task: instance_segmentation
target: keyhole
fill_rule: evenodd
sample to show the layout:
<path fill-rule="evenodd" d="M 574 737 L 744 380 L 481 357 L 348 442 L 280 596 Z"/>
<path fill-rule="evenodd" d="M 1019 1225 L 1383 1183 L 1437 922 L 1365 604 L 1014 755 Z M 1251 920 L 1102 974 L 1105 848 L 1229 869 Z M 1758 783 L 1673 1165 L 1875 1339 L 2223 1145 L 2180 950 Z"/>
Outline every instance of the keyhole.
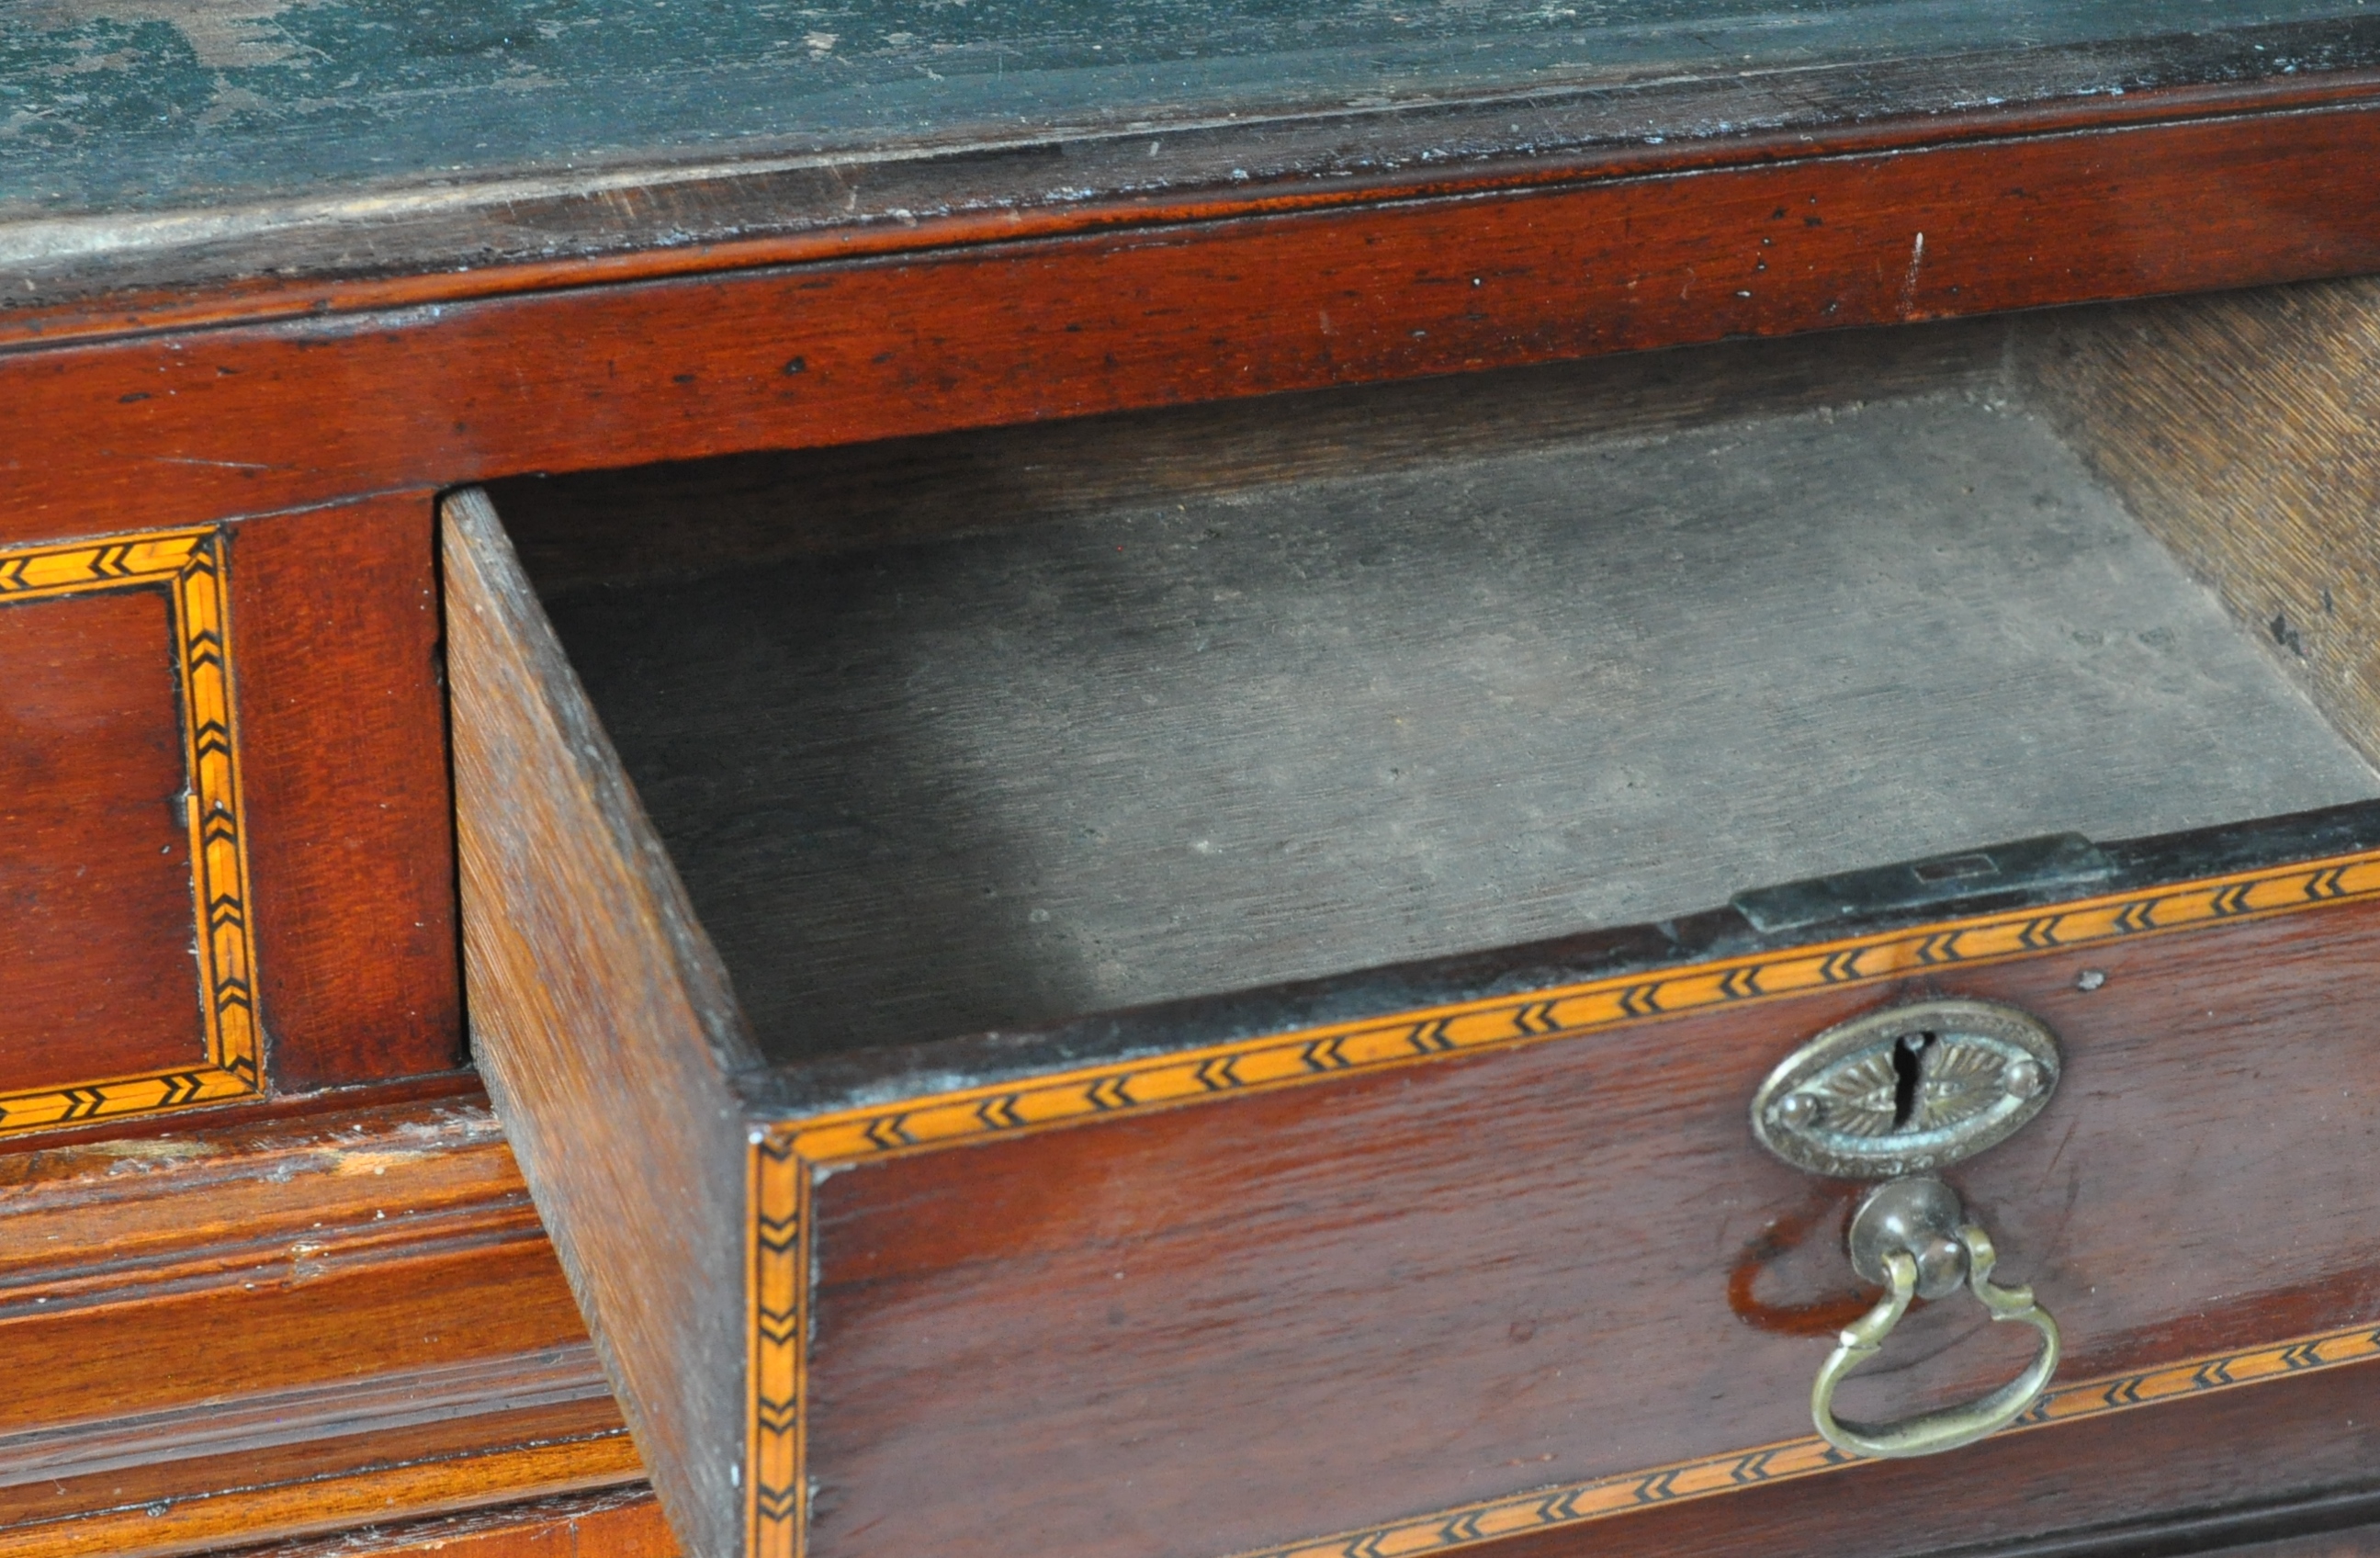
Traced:
<path fill-rule="evenodd" d="M 1929 1033 L 1903 1034 L 1891 1053 L 1895 1075 L 1895 1091 L 1893 1130 L 1897 1132 L 1907 1128 L 1915 1117 L 1920 1102 L 1923 1053 L 1936 1042 L 1936 1035 Z"/>

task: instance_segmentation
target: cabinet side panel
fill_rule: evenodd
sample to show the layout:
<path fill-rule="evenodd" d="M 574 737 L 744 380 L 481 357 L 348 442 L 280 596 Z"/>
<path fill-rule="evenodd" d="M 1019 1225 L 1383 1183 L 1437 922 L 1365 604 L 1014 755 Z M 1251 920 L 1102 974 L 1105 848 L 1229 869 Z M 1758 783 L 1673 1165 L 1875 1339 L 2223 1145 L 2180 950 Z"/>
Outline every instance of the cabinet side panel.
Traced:
<path fill-rule="evenodd" d="M 743 1414 L 744 1138 L 723 1073 L 750 1053 L 720 969 L 484 495 L 473 491 L 444 505 L 443 542 L 467 997 L 478 1059 L 667 1512 L 694 1558 L 726 1558 L 739 1547 Z"/>
<path fill-rule="evenodd" d="M 2296 673 L 2324 714 L 2369 758 L 2380 759 L 2380 575 L 2373 567 L 2372 517 L 2380 508 L 2380 277 L 2172 300 L 2046 320 L 2020 335 L 2020 371 L 2086 456 L 2119 488 L 2141 522 L 2216 589 L 2228 609 Z"/>

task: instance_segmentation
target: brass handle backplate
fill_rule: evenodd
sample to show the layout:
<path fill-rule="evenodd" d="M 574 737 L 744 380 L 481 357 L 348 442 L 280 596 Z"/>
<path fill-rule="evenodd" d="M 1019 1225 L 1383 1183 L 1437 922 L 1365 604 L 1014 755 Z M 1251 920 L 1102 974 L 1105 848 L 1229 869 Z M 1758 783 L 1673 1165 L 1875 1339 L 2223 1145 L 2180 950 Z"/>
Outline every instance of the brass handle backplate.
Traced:
<path fill-rule="evenodd" d="M 1905 1458 L 1939 1453 L 1971 1443 L 2011 1423 L 2034 1403 L 2055 1371 L 2060 1353 L 2060 1333 L 2054 1319 L 2035 1302 L 2030 1287 L 2003 1288 L 1989 1281 L 1998 1256 L 1986 1232 L 1966 1217 L 1955 1193 L 1937 1179 L 1899 1180 L 1872 1191 L 1853 1218 L 1851 1238 L 1855 1269 L 1884 1281 L 1888 1292 L 1864 1316 L 1845 1330 L 1819 1371 L 1811 1394 L 1814 1422 L 1826 1441 L 1852 1454 L 1877 1458 Z M 2036 1356 L 2021 1374 L 1977 1400 L 1888 1423 L 1866 1424 L 1843 1421 L 1833 1412 L 1833 1397 L 1841 1381 L 1878 1353 L 1915 1298 L 1943 1296 L 1955 1290 L 1962 1272 L 1966 1286 L 1996 1321 L 2021 1321 L 2040 1333 Z"/>

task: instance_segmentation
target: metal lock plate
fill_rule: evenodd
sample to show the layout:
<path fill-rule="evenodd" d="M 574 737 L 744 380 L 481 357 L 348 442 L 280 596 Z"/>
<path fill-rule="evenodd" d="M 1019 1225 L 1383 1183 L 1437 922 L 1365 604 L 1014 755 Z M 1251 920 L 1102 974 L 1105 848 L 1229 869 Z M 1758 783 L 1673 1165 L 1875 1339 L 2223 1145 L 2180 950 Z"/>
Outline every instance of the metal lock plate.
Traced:
<path fill-rule="evenodd" d="M 2057 1088 L 2061 1065 L 2056 1039 L 2046 1026 L 2020 1010 L 1995 1003 L 1955 999 L 1930 1001 L 1874 1012 L 1829 1029 L 1798 1050 L 1770 1074 L 1752 1101 L 1752 1126 L 1760 1143 L 1791 1164 L 1830 1177 L 1875 1180 L 1930 1173 L 2002 1141 L 2040 1112 Z"/>

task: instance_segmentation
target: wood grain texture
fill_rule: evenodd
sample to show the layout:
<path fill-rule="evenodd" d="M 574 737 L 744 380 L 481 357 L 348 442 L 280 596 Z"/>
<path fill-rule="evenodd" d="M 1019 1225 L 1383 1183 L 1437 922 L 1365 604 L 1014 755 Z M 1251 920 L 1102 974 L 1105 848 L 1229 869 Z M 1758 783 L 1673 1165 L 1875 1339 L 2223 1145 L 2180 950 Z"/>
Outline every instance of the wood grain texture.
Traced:
<path fill-rule="evenodd" d="M 2129 838 L 2370 797 L 2380 781 L 2038 421 L 1973 377 L 1889 400 L 1858 369 L 1855 341 L 1831 405 L 1672 424 L 1670 437 L 1552 438 L 1560 386 L 1594 376 L 1524 372 L 1527 388 L 1452 379 L 1384 407 L 1268 405 L 1263 432 L 1206 441 L 1206 471 L 1251 477 L 1220 491 L 1131 480 L 1149 456 L 1193 442 L 1155 417 L 1069 432 L 1114 460 L 1046 463 L 1054 436 L 1008 453 L 907 446 L 924 475 L 850 487 L 854 515 L 787 459 L 706 573 L 549 594 L 548 612 L 772 1060 L 1058 1023 L 1087 1014 L 1676 918 L 1754 887 L 2057 831 Z M 716 542 L 709 504 L 644 480 L 645 506 L 603 537 L 647 566 Z M 541 553 L 575 578 L 576 516 L 547 494 Z M 1722 385 L 1745 352 L 1671 355 L 1679 380 Z M 844 540 L 846 550 L 758 567 L 743 536 L 786 552 L 809 536 Z M 977 534 L 918 545 L 914 531 L 965 514 Z M 1376 446 L 1434 451 L 1391 473 L 1366 469 Z M 868 514 L 892 516 L 892 545 L 861 541 Z M 1532 390 L 1539 413 L 1510 426 L 1497 413 Z"/>
<path fill-rule="evenodd" d="M 500 1131 L 480 1100 L 458 1099 L 231 1126 L 189 1125 L 140 1138 L 21 1148 L 0 1156 L 12 1235 L 0 1252 L 0 1367 L 18 1382 L 0 1418 L 0 1552 L 167 1553 L 317 1529 L 383 1514 L 395 1519 L 636 1479 L 634 1453 Z"/>
<path fill-rule="evenodd" d="M 16 968 L 5 1029 L 0 1029 L 0 1090 L 19 1091 L 205 1064 L 208 1051 L 196 935 L 179 671 L 165 586 L 31 601 L 0 607 L 0 930 Z"/>
<path fill-rule="evenodd" d="M 279 1082 L 289 1090 L 453 1070 L 460 1062 L 459 993 L 428 494 L 218 529 L 142 532 L 18 550 L 0 557 L 0 628 L 11 640 L 11 858 L 4 877 L 13 942 L 33 965 L 8 1031 L 0 1119 L 9 1128 L 42 1128 L 258 1094 L 267 1039 Z"/>
<path fill-rule="evenodd" d="M 0 1092 L 0 1128 L 18 1131 L 251 1097 L 262 1089 L 262 1036 L 256 1011 L 256 955 L 242 780 L 243 747 L 220 529 L 141 531 L 0 552 L 0 597 L 13 611 L 129 590 L 151 595 L 164 609 L 136 615 L 158 633 L 146 654 L 120 636 L 133 624 L 120 619 L 115 644 L 69 634 L 66 644 L 18 639 L 29 663 L 25 697 L 10 712 L 20 736 L 14 764 L 27 802 L 19 852 L 9 863 L 8 914 L 49 958 L 33 987 L 48 996 L 21 1016 L 20 1044 L 45 1051 L 34 1069 L 50 1079 Z M 56 1074 L 92 1032 L 58 1006 L 54 979 L 80 980 L 97 994 L 115 980 L 148 988 L 178 970 L 190 976 L 200 1044 L 160 1054 L 156 1031 L 145 1033 L 147 1063 L 129 1070 L 103 1068 L 128 1057 L 101 1035 L 91 1070 L 67 1084 Z M 159 921 L 181 918 L 156 898 L 169 888 L 168 872 L 134 867 L 148 899 L 124 892 L 127 858 L 171 862 L 176 852 L 155 833 L 158 811 L 179 821 L 188 935 L 169 945 L 155 934 Z M 124 672 L 142 659 L 162 660 L 168 675 L 166 697 L 148 710 L 150 761 L 140 762 L 141 739 L 126 722 Z M 62 909 L 102 933 L 67 949 L 57 945 L 55 915 Z M 176 734 L 178 785 L 158 767 L 156 732 L 169 724 Z M 63 696 L 62 680 L 94 672 L 97 708 Z M 79 809 L 80 785 L 100 804 L 89 820 L 62 827 Z M 123 752 L 101 754 L 87 745 L 93 736 L 124 741 Z M 112 948 L 104 938 L 111 927 L 128 932 L 129 945 Z M 18 614 L 7 619 L 19 631 L 31 620 Z M 117 731 L 101 710 L 114 703 Z"/>
<path fill-rule="evenodd" d="M 591 588 L 632 589 L 884 546 L 944 541 L 1334 479 L 1420 472 L 1591 441 L 1659 440 L 1736 419 L 1792 417 L 1852 404 L 2001 385 L 2010 324 L 1988 318 L 1726 343 L 1410 382 L 1393 382 L 829 446 L 492 481 L 487 489 L 541 599 L 550 601 Z"/>
<path fill-rule="evenodd" d="M 250 520 L 236 529 L 231 579 L 242 636 L 239 662 L 262 996 L 275 1084 L 285 1092 L 450 1070 L 465 1063 L 445 738 L 432 496 L 419 492 L 389 494 L 308 513 Z"/>
<path fill-rule="evenodd" d="M 502 1447 L 429 1455 L 417 1445 L 369 1441 L 335 1446 L 351 1454 L 353 1465 L 320 1455 L 301 1469 L 264 1464 L 249 1455 L 213 1467 L 216 1488 L 170 1491 L 152 1479 L 128 1503 L 115 1503 L 115 1485 L 87 1488 L 67 1485 L 66 1493 L 97 1506 L 0 1528 L 0 1555 L 13 1558 L 167 1558 L 257 1540 L 330 1531 L 375 1518 L 431 1515 L 490 1503 L 620 1485 L 640 1475 L 632 1442 L 617 1424 L 558 1424 L 528 1415 L 499 1424 L 515 1441 Z"/>
<path fill-rule="evenodd" d="M 9 456 L 7 535 L 68 533 L 133 500 L 205 517 L 286 508 L 345 494 L 514 473 L 825 444 L 1764 335 L 2345 273 L 2380 265 L 2380 210 L 2360 171 L 2380 150 L 2380 111 L 2341 108 L 1772 162 L 1475 199 L 1442 199 L 980 248 L 882 263 L 824 264 L 0 355 L 0 393 L 45 440 L 42 458 Z M 334 397 L 342 414 L 327 427 L 315 409 Z"/>
<path fill-rule="evenodd" d="M 537 1502 L 425 1521 L 361 1527 L 329 1536 L 239 1550 L 239 1558 L 378 1558 L 382 1555 L 437 1553 L 443 1558 L 679 1558 L 682 1552 L 662 1518 L 658 1502 L 648 1488 L 632 1487 Z"/>
<path fill-rule="evenodd" d="M 839 154 L 671 157 L 660 147 L 619 164 L 461 176 L 442 164 L 431 187 L 284 190 L 281 200 L 131 216 L 33 217 L 0 225 L 0 338 L 58 340 L 147 329 L 462 299 L 598 281 L 614 282 L 1389 201 L 1662 174 L 1805 154 L 1817 142 L 1841 152 L 2353 102 L 2374 92 L 2380 28 L 2363 16 L 2231 26 L 2127 37 L 2096 30 L 2090 7 L 2070 7 L 2044 22 L 2078 28 L 2059 41 L 2036 30 L 2018 45 L 1964 48 L 1949 60 L 1922 51 L 1766 70 L 1703 56 L 1653 76 L 1608 71 L 1595 86 L 1537 82 L 1522 98 L 1492 85 L 1420 101 L 1380 101 L 1244 118 L 1025 129 L 1012 120 L 984 137 L 904 147 L 881 135 Z M 511 84 L 481 100 L 515 111 L 535 98 Z M 517 160 L 520 143 L 499 136 L 474 149 Z"/>
<path fill-rule="evenodd" d="M 1939 992 L 2004 998 L 2044 1015 L 2066 1041 L 2067 1084 L 2034 1127 L 1951 1175 L 2067 1330 L 2070 1380 L 2374 1319 L 2380 1284 L 2367 1260 L 2380 1208 L 2333 1172 L 2373 1127 L 2341 1053 L 2363 1043 L 2351 994 L 2380 920 L 2367 905 L 1914 977 L 1896 991 L 1824 992 L 1508 1053 L 1071 1129 L 856 1163 L 817 1183 L 808 1406 L 813 1554 L 966 1540 L 971 1551 L 1211 1554 L 1256 1550 L 1489 1496 L 1659 1466 L 1706 1452 L 1800 1439 L 1826 1320 L 1810 1308 L 1851 1294 L 1832 1234 L 1854 1190 L 1809 1181 L 1760 1154 L 1742 1128 L 1743 1100 L 1793 1041 L 1877 1000 Z M 1939 1307 L 1903 1343 L 1925 1369 L 1869 1384 L 1864 1417 L 1985 1386 L 2018 1361 L 1953 1306 Z M 1730 1272 L 1750 1257 L 1763 1311 L 1731 1309 Z M 1790 1218 L 1805 1231 L 1783 1248 L 1774 1230 Z"/>
<path fill-rule="evenodd" d="M 2323 1531 L 2368 1522 L 2380 1503 L 2370 1400 L 2376 1369 L 2370 1365 L 2087 1421 L 2051 1432 L 2003 1435 L 1965 1449 L 1954 1461 L 1870 1462 L 1827 1477 L 1771 1485 L 1574 1529 L 1476 1547 L 1480 1558 L 1640 1558 L 1690 1552 L 1713 1558 L 1828 1558 L 1850 1549 L 1890 1558 L 1956 1552 L 2025 1558 L 2170 1558 L 2217 1552 L 2265 1558 L 2260 1543 L 2301 1533 L 2327 1558 Z"/>
<path fill-rule="evenodd" d="M 2215 587 L 2236 617 L 2299 678 L 2335 725 L 2367 754 L 2380 753 L 2380 570 L 2375 570 L 2372 522 L 2380 506 L 2380 285 L 2366 280 L 2190 299 L 2058 321 L 2022 336 L 2028 378 L 2147 528 Z"/>
<path fill-rule="evenodd" d="M 535 1191 L 562 1235 L 564 1263 L 628 1410 L 663 1503 L 690 1552 L 712 1558 L 736 1552 L 742 1503 L 744 1133 L 726 1076 L 759 1063 L 719 966 L 482 494 L 468 491 L 444 505 L 444 560 L 466 966 L 476 1051 Z"/>

